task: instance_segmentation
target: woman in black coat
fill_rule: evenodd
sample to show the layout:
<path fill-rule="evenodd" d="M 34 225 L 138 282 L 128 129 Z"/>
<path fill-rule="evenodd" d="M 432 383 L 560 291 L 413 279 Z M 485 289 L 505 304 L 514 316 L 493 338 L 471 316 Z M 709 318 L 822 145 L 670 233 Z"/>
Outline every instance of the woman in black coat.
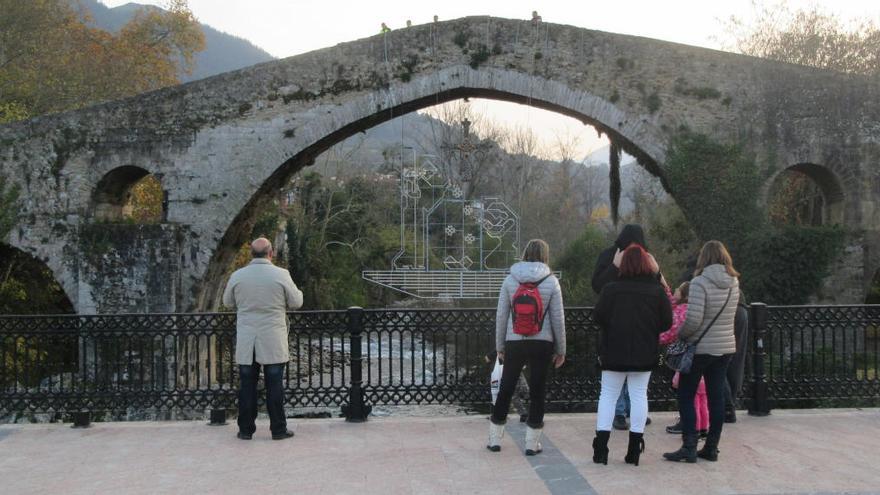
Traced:
<path fill-rule="evenodd" d="M 607 464 L 608 450 L 607 446 L 614 416 L 614 405 L 624 383 L 628 382 L 631 404 L 631 419 L 628 450 L 625 458 L 626 462 L 638 465 L 639 455 L 644 449 L 643 434 L 648 412 L 647 390 L 651 372 L 657 364 L 659 353 L 659 335 L 672 325 L 672 309 L 668 298 L 655 273 L 656 264 L 641 246 L 632 245 L 624 251 L 620 264 L 618 281 L 606 284 L 593 311 L 593 317 L 602 329 L 599 350 L 599 364 L 602 372 L 596 436 L 593 442 L 595 463 Z"/>

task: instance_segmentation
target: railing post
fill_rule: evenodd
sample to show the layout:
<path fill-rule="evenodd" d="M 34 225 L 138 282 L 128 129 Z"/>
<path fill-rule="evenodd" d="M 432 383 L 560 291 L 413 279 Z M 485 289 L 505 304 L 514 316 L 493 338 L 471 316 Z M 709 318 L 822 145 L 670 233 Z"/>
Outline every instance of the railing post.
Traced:
<path fill-rule="evenodd" d="M 209 426 L 222 426 L 227 425 L 227 413 L 226 409 L 210 409 L 210 419 Z"/>
<path fill-rule="evenodd" d="M 365 393 L 362 386 L 363 377 L 362 366 L 362 354 L 363 308 L 357 307 L 350 307 L 347 312 L 348 322 L 347 331 L 349 335 L 350 343 L 349 349 L 350 355 L 350 372 L 351 380 L 348 404 L 342 405 L 342 411 L 348 422 L 365 422 L 373 407 L 365 403 Z"/>
<path fill-rule="evenodd" d="M 753 354 L 752 394 L 753 394 L 748 413 L 754 416 L 767 416 L 771 412 L 766 376 L 765 363 L 764 340 L 766 332 L 768 310 L 766 304 L 760 303 L 753 303 L 750 307 L 751 314 L 749 319 L 755 344 Z"/>
<path fill-rule="evenodd" d="M 90 411 L 86 409 L 81 410 L 72 412 L 73 421 L 72 428 L 89 428 L 91 425 L 91 416 Z"/>

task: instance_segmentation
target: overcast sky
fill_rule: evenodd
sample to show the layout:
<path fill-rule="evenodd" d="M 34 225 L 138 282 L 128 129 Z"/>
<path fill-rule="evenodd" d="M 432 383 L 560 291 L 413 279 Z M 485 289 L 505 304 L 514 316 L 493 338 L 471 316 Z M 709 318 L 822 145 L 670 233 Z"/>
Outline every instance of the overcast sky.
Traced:
<path fill-rule="evenodd" d="M 753 12 L 751 0 L 617 0 L 611 3 L 586 0 L 549 1 L 497 0 L 411 0 L 407 1 L 349 0 L 189 0 L 190 7 L 200 21 L 222 31 L 247 39 L 277 57 L 285 57 L 377 34 L 383 21 L 393 28 L 403 27 L 408 18 L 415 24 L 428 23 L 436 13 L 442 20 L 474 15 L 486 15 L 509 18 L 529 18 L 536 8 L 544 21 L 612 32 L 629 34 L 712 48 L 720 48 L 717 37 L 722 29 L 722 21 L 733 15 L 749 19 Z M 514 125 L 528 125 L 538 131 L 543 141 L 549 144 L 557 133 L 583 133 L 581 148 L 584 154 L 602 145 L 595 137 L 595 132 L 575 120 L 545 111 L 503 102 L 478 102 L 486 112 Z M 870 18 L 880 22 L 880 0 L 827 0 L 821 1 L 789 0 L 787 4 L 794 8 L 817 5 L 846 19 Z M 100 0 L 111 7 L 129 3 L 129 0 Z M 164 0 L 140 0 L 135 3 L 163 4 Z"/>

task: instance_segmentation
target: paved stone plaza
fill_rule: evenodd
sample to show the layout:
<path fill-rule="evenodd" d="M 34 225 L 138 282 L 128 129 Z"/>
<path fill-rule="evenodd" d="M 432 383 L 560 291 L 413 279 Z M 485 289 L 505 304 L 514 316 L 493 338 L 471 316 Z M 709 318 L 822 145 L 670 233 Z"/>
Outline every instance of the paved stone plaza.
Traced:
<path fill-rule="evenodd" d="M 0 425 L 0 492 L 5 494 L 188 493 L 407 494 L 414 493 L 535 494 L 542 493 L 565 494 L 784 494 L 880 493 L 880 409 L 776 411 L 769 418 L 753 418 L 741 413 L 739 422 L 725 427 L 719 463 L 673 464 L 660 459 L 661 452 L 675 448 L 679 439 L 665 433 L 662 427 L 674 420 L 674 413 L 655 413 L 646 435 L 647 450 L 638 468 L 624 463 L 626 433 L 613 433 L 608 467 L 592 464 L 590 443 L 595 420 L 594 414 L 549 415 L 547 419 L 544 455 L 526 459 L 521 449 L 524 432 L 520 424 L 510 424 L 500 453 L 494 454 L 483 448 L 488 421 L 482 416 L 379 418 L 364 424 L 349 424 L 340 419 L 296 420 L 294 440 L 270 441 L 267 424 L 261 422 L 253 442 L 235 439 L 236 426 L 210 427 L 201 422 L 97 423 L 87 430 L 71 429 L 68 424 Z"/>

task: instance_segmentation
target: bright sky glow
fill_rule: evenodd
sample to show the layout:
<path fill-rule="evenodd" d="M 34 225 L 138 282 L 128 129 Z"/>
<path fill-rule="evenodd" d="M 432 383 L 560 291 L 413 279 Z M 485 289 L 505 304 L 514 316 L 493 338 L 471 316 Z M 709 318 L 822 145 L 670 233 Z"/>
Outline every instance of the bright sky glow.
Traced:
<path fill-rule="evenodd" d="M 753 13 L 751 0 L 618 0 L 612 3 L 567 0 L 559 1 L 490 0 L 478 2 L 471 0 L 418 1 L 360 0 L 189 0 L 190 7 L 200 21 L 222 31 L 247 39 L 277 57 L 286 57 L 377 34 L 383 21 L 393 29 L 403 27 L 408 19 L 417 24 L 429 23 L 435 13 L 442 20 L 477 15 L 527 19 L 536 8 L 545 22 L 568 24 L 591 29 L 628 34 L 717 49 L 723 21 L 733 15 L 749 19 Z M 480 100 L 471 100 L 491 117 L 513 126 L 530 125 L 548 147 L 559 133 L 582 133 L 581 148 L 584 155 L 605 144 L 596 138 L 595 131 L 575 120 L 550 112 L 511 103 Z M 876 0 L 787 0 L 792 10 L 817 5 L 845 20 L 870 19 L 880 22 L 880 3 Z M 100 0 L 110 7 L 126 4 L 130 0 Z M 139 0 L 135 3 L 162 5 L 164 0 Z"/>

